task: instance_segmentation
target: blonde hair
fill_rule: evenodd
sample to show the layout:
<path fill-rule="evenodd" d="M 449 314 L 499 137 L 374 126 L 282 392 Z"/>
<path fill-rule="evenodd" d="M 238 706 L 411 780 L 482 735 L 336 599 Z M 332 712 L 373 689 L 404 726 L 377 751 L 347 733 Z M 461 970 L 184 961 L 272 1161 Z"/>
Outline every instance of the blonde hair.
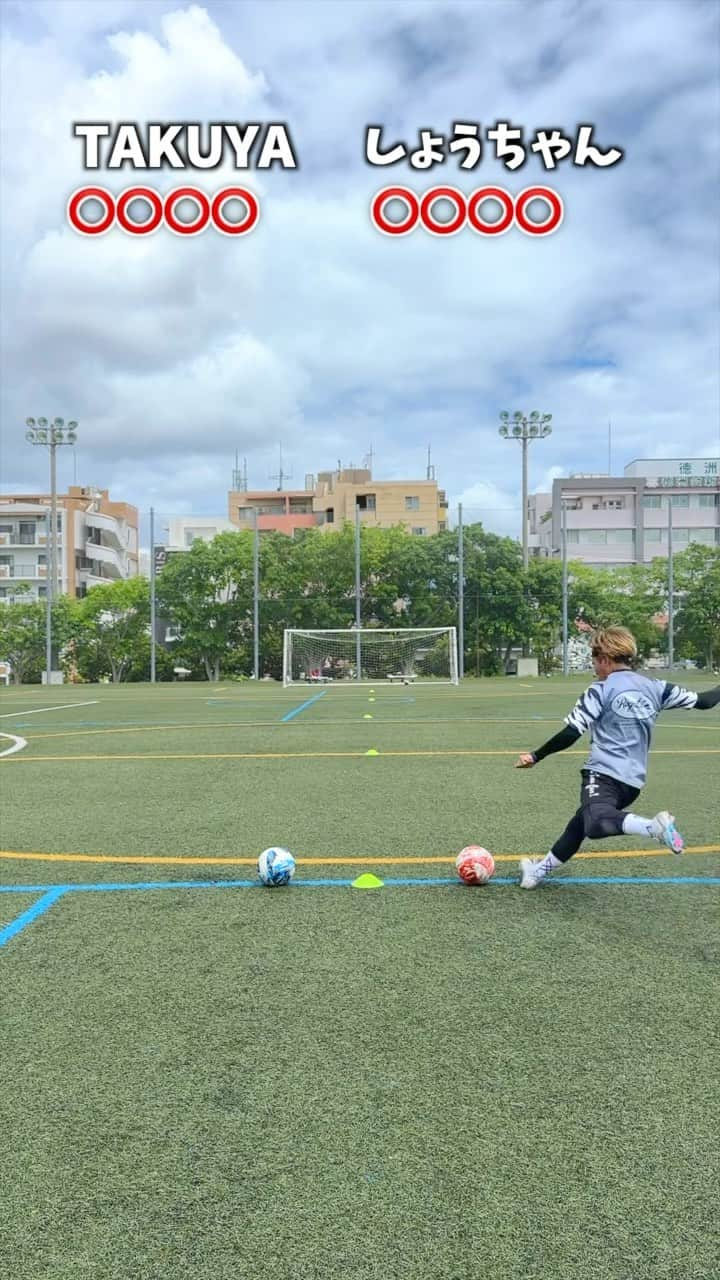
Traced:
<path fill-rule="evenodd" d="M 604 657 L 613 662 L 631 664 L 636 660 L 638 651 L 635 639 L 631 632 L 626 628 L 621 626 L 611 626 L 594 632 L 592 640 L 592 657 Z"/>

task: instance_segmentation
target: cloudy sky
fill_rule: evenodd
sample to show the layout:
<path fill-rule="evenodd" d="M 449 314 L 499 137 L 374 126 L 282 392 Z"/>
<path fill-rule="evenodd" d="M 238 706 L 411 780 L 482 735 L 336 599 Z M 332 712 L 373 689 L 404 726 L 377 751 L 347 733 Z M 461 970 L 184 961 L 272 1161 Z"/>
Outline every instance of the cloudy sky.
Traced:
<path fill-rule="evenodd" d="M 607 470 L 610 421 L 615 472 L 637 457 L 717 456 L 720 449 L 719 8 L 714 0 L 234 0 L 191 5 L 179 0 L 4 0 L 2 90 L 3 344 L 0 492 L 47 487 L 47 455 L 24 442 L 24 418 L 41 414 L 80 419 L 80 447 L 61 451 L 58 482 L 109 486 L 112 496 L 164 514 L 224 513 L 236 449 L 246 459 L 250 487 L 274 487 L 281 443 L 290 487 L 301 486 L 306 473 L 362 461 L 371 448 L 376 479 L 423 477 L 430 443 L 438 482 L 491 530 L 518 532 L 521 450 L 497 436 L 499 410 L 536 409 L 553 414 L 553 435 L 531 450 L 531 489 L 546 489 L 555 475 Z M 86 174 L 72 121 L 284 121 L 300 162 L 295 171 Z M 212 193 L 229 181 L 244 182 L 261 198 L 262 221 L 249 237 L 155 235 L 80 237 L 66 223 L 67 196 L 89 179 L 118 191 L 138 179 L 163 190 L 186 180 Z M 554 187 L 566 203 L 564 224 L 550 237 L 475 235 L 385 237 L 372 227 L 367 210 L 374 193 L 391 182 L 423 191 L 446 183 L 467 191 L 495 183 L 514 193 L 533 183 Z M 417 147 L 420 128 L 450 134 L 454 120 L 490 126 L 500 118 L 533 131 L 592 123 L 599 146 L 623 148 L 625 159 L 607 169 L 563 161 L 549 174 L 535 155 L 513 173 L 486 151 L 478 168 L 464 173 L 455 156 L 429 170 L 372 168 L 364 158 L 365 127 L 382 123 L 386 140 Z"/>

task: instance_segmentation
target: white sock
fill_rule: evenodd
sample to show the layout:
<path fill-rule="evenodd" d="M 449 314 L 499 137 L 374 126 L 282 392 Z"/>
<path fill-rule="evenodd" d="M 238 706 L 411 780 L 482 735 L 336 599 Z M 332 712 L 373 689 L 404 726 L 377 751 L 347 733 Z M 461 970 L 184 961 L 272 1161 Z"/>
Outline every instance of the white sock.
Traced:
<path fill-rule="evenodd" d="M 624 817 L 623 824 L 623 832 L 627 834 L 653 837 L 655 834 L 655 824 L 654 819 L 647 818 L 629 813 Z"/>
<path fill-rule="evenodd" d="M 550 851 L 546 856 L 535 863 L 534 869 L 534 873 L 537 879 L 543 878 L 551 871 L 558 867 L 563 865 L 561 861 Z"/>

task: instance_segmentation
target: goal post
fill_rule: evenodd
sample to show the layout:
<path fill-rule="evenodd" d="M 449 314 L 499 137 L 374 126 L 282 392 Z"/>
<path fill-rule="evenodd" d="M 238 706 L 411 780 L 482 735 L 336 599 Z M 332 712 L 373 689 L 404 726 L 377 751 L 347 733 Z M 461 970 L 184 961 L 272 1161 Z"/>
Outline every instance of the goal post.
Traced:
<path fill-rule="evenodd" d="M 343 629 L 286 629 L 284 633 L 283 662 L 283 686 L 302 684 L 370 684 L 379 682 L 412 684 L 423 683 L 458 683 L 457 639 L 455 627 L 427 628 L 351 628 Z"/>

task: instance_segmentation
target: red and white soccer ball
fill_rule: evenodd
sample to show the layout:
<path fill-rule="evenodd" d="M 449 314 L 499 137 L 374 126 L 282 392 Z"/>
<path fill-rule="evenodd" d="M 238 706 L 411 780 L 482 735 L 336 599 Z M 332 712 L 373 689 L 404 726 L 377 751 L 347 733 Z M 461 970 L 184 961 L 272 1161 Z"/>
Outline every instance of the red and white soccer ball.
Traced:
<path fill-rule="evenodd" d="M 459 878 L 467 885 L 476 886 L 485 885 L 495 872 L 495 864 L 492 854 L 481 846 L 471 845 L 464 848 L 459 854 L 456 860 L 456 867 Z"/>

